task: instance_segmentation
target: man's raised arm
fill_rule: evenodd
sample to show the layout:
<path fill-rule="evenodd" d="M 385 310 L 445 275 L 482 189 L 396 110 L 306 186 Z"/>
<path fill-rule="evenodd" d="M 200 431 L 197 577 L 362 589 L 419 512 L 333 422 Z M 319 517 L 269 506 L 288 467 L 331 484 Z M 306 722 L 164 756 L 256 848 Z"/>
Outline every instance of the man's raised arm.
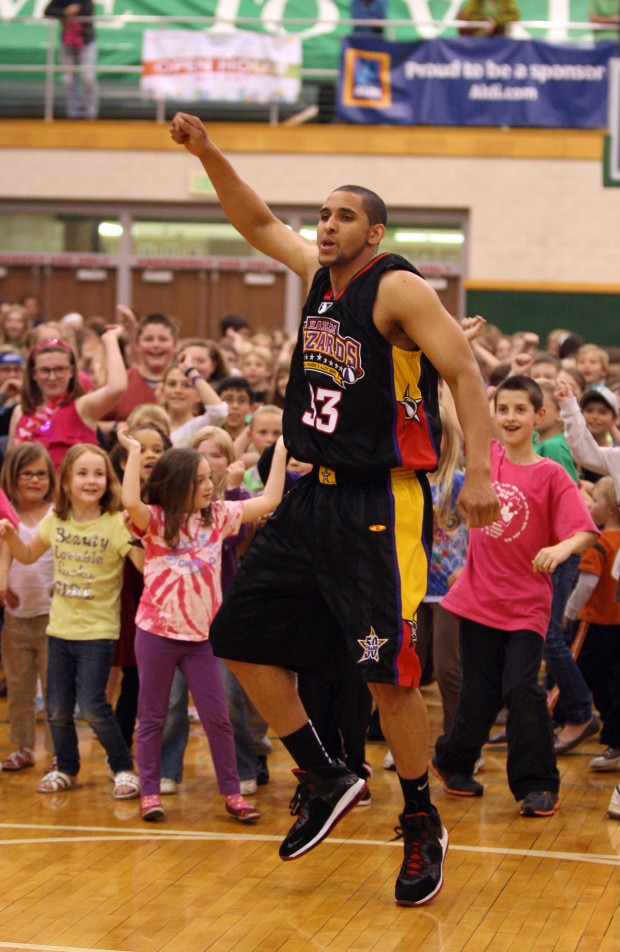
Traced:
<path fill-rule="evenodd" d="M 316 246 L 291 230 L 273 214 L 265 202 L 247 183 L 242 180 L 224 154 L 210 139 L 202 122 L 198 117 L 178 112 L 172 121 L 170 130 L 173 140 L 183 146 L 200 160 L 214 187 L 228 220 L 245 239 L 259 251 L 283 263 L 309 283 L 318 267 L 318 255 Z"/>

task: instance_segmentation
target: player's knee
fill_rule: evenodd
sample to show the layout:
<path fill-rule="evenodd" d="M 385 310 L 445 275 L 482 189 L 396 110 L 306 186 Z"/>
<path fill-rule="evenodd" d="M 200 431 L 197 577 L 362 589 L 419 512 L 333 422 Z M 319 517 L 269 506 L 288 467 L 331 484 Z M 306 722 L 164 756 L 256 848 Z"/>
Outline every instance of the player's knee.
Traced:
<path fill-rule="evenodd" d="M 406 704 L 410 703 L 412 695 L 417 693 L 416 689 L 389 684 L 377 683 L 369 683 L 368 686 L 380 712 L 388 715 L 399 712 Z"/>

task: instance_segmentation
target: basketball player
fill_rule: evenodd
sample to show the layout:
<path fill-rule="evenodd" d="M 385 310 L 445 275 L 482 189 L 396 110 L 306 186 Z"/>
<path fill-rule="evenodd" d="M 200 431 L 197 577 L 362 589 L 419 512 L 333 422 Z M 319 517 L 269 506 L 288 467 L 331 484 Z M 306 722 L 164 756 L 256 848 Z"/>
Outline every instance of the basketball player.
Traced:
<path fill-rule="evenodd" d="M 283 860 L 294 860 L 318 844 L 365 792 L 366 782 L 327 755 L 297 695 L 293 671 L 322 668 L 346 654 L 361 671 L 379 708 L 383 732 L 392 751 L 405 799 L 398 832 L 404 839 L 405 855 L 396 884 L 396 902 L 408 906 L 427 903 L 441 888 L 447 833 L 430 801 L 427 768 L 430 722 L 419 688 L 420 666 L 416 653 L 416 609 L 426 590 L 427 558 L 422 531 L 430 510 L 424 472 L 435 469 L 439 448 L 435 367 L 450 387 L 467 442 L 467 473 L 458 504 L 471 526 L 483 526 L 498 518 L 499 506 L 489 478 L 489 412 L 483 384 L 465 337 L 430 287 L 403 257 L 378 252 L 386 227 L 386 206 L 374 192 L 350 184 L 332 191 L 319 213 L 317 247 L 286 227 L 238 175 L 197 118 L 179 112 L 171 123 L 172 138 L 201 160 L 230 222 L 256 249 L 288 266 L 307 283 L 308 291 L 286 395 L 283 428 L 286 446 L 294 457 L 314 464 L 314 472 L 298 481 L 253 544 L 210 631 L 214 652 L 226 661 L 295 760 L 298 788 L 290 809 L 297 819 L 279 849 Z"/>

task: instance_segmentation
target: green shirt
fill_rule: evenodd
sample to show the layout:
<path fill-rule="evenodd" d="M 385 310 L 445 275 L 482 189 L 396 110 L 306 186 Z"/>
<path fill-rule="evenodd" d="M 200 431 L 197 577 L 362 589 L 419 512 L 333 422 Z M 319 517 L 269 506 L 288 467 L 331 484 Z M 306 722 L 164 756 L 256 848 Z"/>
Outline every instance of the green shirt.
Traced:
<path fill-rule="evenodd" d="M 603 17 L 617 17 L 620 12 L 620 8 L 618 0 L 589 0 L 588 7 L 588 13 Z M 595 30 L 593 35 L 596 42 L 612 40 L 618 41 L 620 36 L 619 25 L 614 26 L 610 24 L 610 28 L 603 30 Z"/>
<path fill-rule="evenodd" d="M 554 460 L 563 467 L 574 482 L 578 484 L 579 480 L 577 470 L 564 434 L 560 433 L 539 442 L 536 436 L 534 437 L 533 446 L 536 453 L 542 457 Z"/>

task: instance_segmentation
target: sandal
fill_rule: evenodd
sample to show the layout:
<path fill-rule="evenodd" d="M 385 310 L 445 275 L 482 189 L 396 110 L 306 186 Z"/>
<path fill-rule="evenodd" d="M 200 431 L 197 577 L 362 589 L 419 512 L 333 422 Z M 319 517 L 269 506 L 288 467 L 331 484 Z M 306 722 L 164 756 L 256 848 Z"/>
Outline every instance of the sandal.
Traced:
<path fill-rule="evenodd" d="M 57 770 L 53 770 L 45 774 L 41 781 L 36 785 L 36 792 L 43 793 L 53 793 L 62 792 L 77 788 L 80 784 L 77 779 Z"/>
<path fill-rule="evenodd" d="M 138 776 L 132 772 L 122 771 L 114 776 L 114 788 L 113 795 L 115 799 L 130 799 L 138 797 L 140 793 L 140 784 Z"/>
<path fill-rule="evenodd" d="M 34 757 L 32 749 L 25 747 L 21 747 L 2 760 L 0 766 L 3 771 L 18 771 L 25 768 L 34 766 Z"/>

